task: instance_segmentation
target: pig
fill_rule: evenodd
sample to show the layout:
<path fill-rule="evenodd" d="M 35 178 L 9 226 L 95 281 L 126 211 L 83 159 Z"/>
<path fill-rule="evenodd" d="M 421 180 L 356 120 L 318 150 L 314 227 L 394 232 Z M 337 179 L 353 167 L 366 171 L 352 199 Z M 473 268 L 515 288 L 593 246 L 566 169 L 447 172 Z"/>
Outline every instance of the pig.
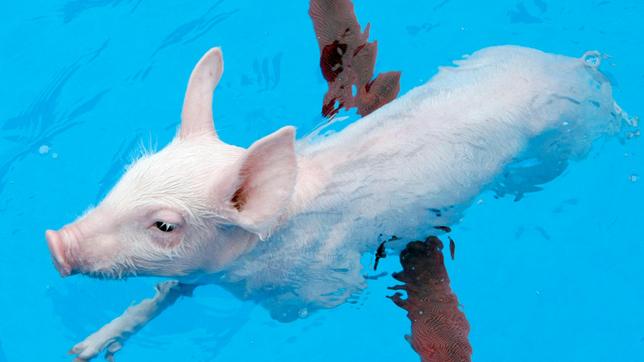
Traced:
<path fill-rule="evenodd" d="M 101 278 L 123 278 L 137 276 L 158 276 L 174 278 L 158 285 L 155 297 L 135 305 L 70 350 L 80 360 L 89 360 L 105 350 L 108 358 L 121 348 L 125 340 L 180 297 L 191 294 L 196 286 L 215 282 L 241 298 L 254 300 L 266 307 L 273 317 L 284 322 L 304 317 L 317 309 L 337 306 L 365 287 L 359 256 L 375 250 L 382 241 L 379 235 L 393 236 L 386 246 L 398 253 L 408 242 L 436 234 L 436 226 L 457 225 L 465 210 L 480 193 L 487 190 L 520 195 L 561 174 L 570 160 L 584 158 L 596 139 L 619 132 L 624 118 L 614 102 L 610 83 L 598 68 L 595 52 L 576 59 L 518 46 L 498 46 L 483 49 L 440 70 L 430 81 L 337 132 L 315 132 L 296 141 L 294 127 L 286 126 L 260 139 L 246 149 L 222 142 L 214 128 L 212 98 L 224 68 L 221 49 L 211 48 L 194 67 L 187 86 L 179 130 L 171 143 L 156 153 L 145 154 L 127 168 L 126 173 L 98 206 L 58 231 L 46 230 L 46 239 L 55 266 L 62 277 L 78 274 Z"/>

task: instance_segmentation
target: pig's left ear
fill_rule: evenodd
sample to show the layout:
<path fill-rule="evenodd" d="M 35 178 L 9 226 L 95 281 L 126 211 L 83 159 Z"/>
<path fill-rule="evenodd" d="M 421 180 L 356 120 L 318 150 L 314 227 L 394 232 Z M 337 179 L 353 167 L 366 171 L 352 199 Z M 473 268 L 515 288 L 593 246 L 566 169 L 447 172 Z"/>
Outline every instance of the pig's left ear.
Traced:
<path fill-rule="evenodd" d="M 179 137 L 184 139 L 197 135 L 209 135 L 217 137 L 214 125 L 213 113 L 212 109 L 213 93 L 222 75 L 224 66 L 222 52 L 220 48 L 212 48 L 202 57 L 194 68 L 191 74 L 185 95 L 181 118 L 181 127 L 179 133 Z"/>
<path fill-rule="evenodd" d="M 294 146 L 294 128 L 289 126 L 281 129 L 272 134 L 257 141 L 248 149 L 237 168 L 238 176 L 234 191 L 229 196 L 229 202 L 235 210 L 231 221 L 243 228 L 259 235 L 262 239 L 266 238 L 278 223 L 280 218 L 286 211 L 293 195 L 297 173 L 297 164 Z"/>

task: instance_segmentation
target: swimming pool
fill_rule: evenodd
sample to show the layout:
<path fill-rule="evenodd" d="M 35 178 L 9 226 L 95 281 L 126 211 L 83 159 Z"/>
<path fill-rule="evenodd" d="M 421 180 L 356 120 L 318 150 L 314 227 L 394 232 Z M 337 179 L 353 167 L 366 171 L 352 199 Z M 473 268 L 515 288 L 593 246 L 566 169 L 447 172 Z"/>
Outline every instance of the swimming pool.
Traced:
<path fill-rule="evenodd" d="M 0 5 L 0 73 L 2 78 L 0 117 L 0 209 L 3 215 L 0 230 L 0 361 L 69 361 L 65 351 L 134 302 L 150 296 L 156 278 L 104 281 L 78 277 L 62 280 L 56 273 L 43 238 L 45 227 L 59 226 L 77 217 L 92 203 L 98 203 L 142 146 L 159 149 L 173 137 L 178 123 L 185 84 L 196 59 L 209 47 L 221 45 L 226 54 L 226 72 L 215 97 L 214 111 L 219 135 L 228 142 L 244 146 L 286 124 L 296 125 L 301 133 L 312 131 L 322 120 L 318 110 L 326 85 L 320 74 L 318 53 L 306 1 L 275 4 L 249 1 L 159 2 L 140 0 L 15 1 Z M 483 193 L 452 234 L 459 244 L 455 261 L 446 261 L 452 282 L 470 322 L 474 361 L 644 361 L 644 315 L 640 307 L 644 298 L 642 210 L 642 141 L 626 137 L 599 141 L 586 159 L 572 164 L 563 175 L 518 202 Z M 361 24 L 372 23 L 371 38 L 379 40 L 378 70 L 402 70 L 401 94 L 427 81 L 441 66 L 487 45 L 518 44 L 575 57 L 594 48 L 609 56 L 601 66 L 613 84 L 617 102 L 632 115 L 642 114 L 644 4 L 638 1 L 496 1 L 491 4 L 460 0 L 410 1 L 394 6 L 389 1 L 354 1 Z M 122 361 L 140 360 L 181 361 L 377 361 L 418 359 L 403 336 L 410 331 L 405 313 L 385 297 L 395 281 L 389 276 L 369 281 L 369 288 L 338 308 L 318 311 L 306 318 L 287 324 L 274 321 L 263 308 L 237 299 L 215 285 L 195 291 L 195 298 L 184 298 L 131 339 L 115 359 Z M 390 273 L 400 268 L 395 257 L 384 258 L 379 269 Z M 372 255 L 363 256 L 367 266 Z"/>

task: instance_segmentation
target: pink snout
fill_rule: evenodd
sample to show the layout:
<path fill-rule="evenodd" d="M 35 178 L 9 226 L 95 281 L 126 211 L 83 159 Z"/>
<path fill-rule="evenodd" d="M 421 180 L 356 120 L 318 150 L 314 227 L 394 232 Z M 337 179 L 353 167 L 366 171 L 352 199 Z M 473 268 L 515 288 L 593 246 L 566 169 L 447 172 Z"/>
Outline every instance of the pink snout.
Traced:
<path fill-rule="evenodd" d="M 50 252 L 55 266 L 58 271 L 63 278 L 72 274 L 72 268 L 70 264 L 66 259 L 65 254 L 65 245 L 63 240 L 59 232 L 52 230 L 47 230 L 45 234 L 48 246 Z"/>

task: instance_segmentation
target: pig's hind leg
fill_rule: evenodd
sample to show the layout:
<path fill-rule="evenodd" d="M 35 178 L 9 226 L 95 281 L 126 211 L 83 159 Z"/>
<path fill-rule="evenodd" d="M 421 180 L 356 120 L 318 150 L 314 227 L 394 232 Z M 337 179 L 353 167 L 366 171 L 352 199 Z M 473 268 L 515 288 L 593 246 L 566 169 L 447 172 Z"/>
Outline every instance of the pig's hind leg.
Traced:
<path fill-rule="evenodd" d="M 79 362 L 83 361 L 87 361 L 95 357 L 104 350 L 106 351 L 106 359 L 112 361 L 114 353 L 121 349 L 125 340 L 134 334 L 150 321 L 175 302 L 180 296 L 191 296 L 196 285 L 190 284 L 184 284 L 177 281 L 168 281 L 157 284 L 156 288 L 156 294 L 152 298 L 143 300 L 139 304 L 129 307 L 124 313 L 107 324 L 81 342 L 75 345 L 69 352 L 78 356 L 75 361 Z"/>

